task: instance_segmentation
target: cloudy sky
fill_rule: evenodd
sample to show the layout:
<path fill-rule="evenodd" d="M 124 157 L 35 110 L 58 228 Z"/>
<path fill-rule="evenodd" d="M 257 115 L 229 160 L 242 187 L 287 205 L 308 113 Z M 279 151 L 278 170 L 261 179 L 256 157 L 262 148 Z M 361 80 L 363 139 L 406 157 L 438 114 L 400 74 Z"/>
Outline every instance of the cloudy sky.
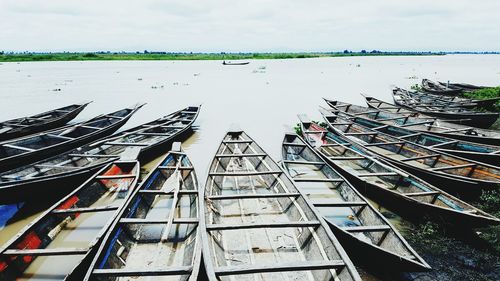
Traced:
<path fill-rule="evenodd" d="M 342 0 L 254 0 L 250 1 L 232 0 L 144 0 L 136 1 L 114 0 L 0 0 L 0 50 L 9 51 L 93 51 L 102 50 L 121 51 L 154 50 L 207 52 L 272 51 L 327 51 L 373 49 L 394 51 L 398 50 L 433 51 L 500 51 L 500 0 L 411 0 Z"/>

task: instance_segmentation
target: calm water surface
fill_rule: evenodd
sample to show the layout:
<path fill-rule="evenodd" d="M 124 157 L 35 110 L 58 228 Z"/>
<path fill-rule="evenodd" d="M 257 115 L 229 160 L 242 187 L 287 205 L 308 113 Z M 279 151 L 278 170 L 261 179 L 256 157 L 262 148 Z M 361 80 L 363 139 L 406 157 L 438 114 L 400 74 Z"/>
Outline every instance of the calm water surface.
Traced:
<path fill-rule="evenodd" d="M 395 85 L 406 87 L 418 83 L 423 78 L 445 81 L 464 82 L 483 85 L 500 85 L 500 55 L 448 55 L 421 57 L 356 57 L 280 60 L 256 60 L 245 66 L 223 66 L 220 61 L 104 61 L 0 63 L 0 120 L 29 115 L 73 103 L 94 100 L 74 121 L 80 121 L 140 102 L 148 103 L 122 128 L 125 129 L 158 118 L 187 105 L 202 104 L 202 110 L 196 125 L 200 127 L 183 145 L 197 170 L 200 182 L 204 183 L 208 166 L 224 134 L 232 124 L 236 123 L 261 145 L 276 161 L 280 159 L 280 147 L 283 133 L 297 122 L 297 113 L 308 113 L 312 119 L 319 120 L 318 106 L 323 105 L 322 96 L 362 105 L 365 105 L 361 92 L 391 102 L 390 86 Z M 27 213 L 27 218 L 0 229 L 0 244 L 11 238 L 18 230 L 37 216 Z M 395 225 L 401 227 L 399 219 Z"/>

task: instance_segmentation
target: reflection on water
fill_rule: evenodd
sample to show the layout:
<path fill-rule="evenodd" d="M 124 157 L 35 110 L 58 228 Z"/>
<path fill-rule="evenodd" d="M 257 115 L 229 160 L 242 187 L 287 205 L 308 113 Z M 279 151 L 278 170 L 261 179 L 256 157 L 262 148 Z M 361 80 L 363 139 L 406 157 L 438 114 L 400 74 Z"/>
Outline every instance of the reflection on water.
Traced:
<path fill-rule="evenodd" d="M 405 87 L 418 83 L 421 78 L 456 81 L 484 85 L 496 85 L 500 79 L 500 56 L 490 55 L 448 55 L 444 56 L 414 57 L 353 57 L 286 60 L 263 60 L 251 61 L 250 65 L 225 67 L 218 61 L 111 61 L 3 63 L 0 68 L 0 120 L 29 115 L 69 104 L 90 100 L 94 101 L 73 121 L 78 122 L 99 114 L 141 102 L 149 103 L 133 116 L 124 129 L 155 119 L 190 104 L 203 104 L 197 123 L 200 129 L 182 144 L 197 170 L 201 183 L 205 177 L 209 163 L 224 133 L 232 123 L 239 123 L 275 160 L 280 158 L 280 142 L 286 127 L 296 123 L 298 113 L 307 113 L 315 120 L 321 119 L 316 107 L 322 103 L 321 97 L 326 97 L 356 104 L 365 105 L 360 93 L 391 101 L 389 86 L 393 84 Z M 4 228 L 0 228 L 0 244 L 9 239 L 53 202 L 31 202 L 25 204 L 14 216 Z M 4 221 L 13 214 L 0 206 L 1 217 Z M 398 228 L 405 228 L 396 215 L 389 220 Z M 149 164 L 143 163 L 143 170 L 147 170 L 163 156 L 159 156 Z M 62 89 L 55 93 L 54 88 Z"/>

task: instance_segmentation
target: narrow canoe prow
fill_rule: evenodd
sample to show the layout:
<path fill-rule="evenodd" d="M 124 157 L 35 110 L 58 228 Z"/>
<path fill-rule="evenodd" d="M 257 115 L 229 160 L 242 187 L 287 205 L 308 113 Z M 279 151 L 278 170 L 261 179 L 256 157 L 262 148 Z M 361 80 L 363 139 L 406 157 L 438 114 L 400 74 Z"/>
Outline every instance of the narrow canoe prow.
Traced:
<path fill-rule="evenodd" d="M 242 133 L 243 131 L 240 126 L 239 124 L 233 123 L 230 127 L 228 131 L 228 134 L 233 135 L 237 135 Z"/>
<path fill-rule="evenodd" d="M 174 142 L 172 145 L 171 151 L 174 152 L 180 152 L 182 151 L 182 147 L 181 142 Z"/>

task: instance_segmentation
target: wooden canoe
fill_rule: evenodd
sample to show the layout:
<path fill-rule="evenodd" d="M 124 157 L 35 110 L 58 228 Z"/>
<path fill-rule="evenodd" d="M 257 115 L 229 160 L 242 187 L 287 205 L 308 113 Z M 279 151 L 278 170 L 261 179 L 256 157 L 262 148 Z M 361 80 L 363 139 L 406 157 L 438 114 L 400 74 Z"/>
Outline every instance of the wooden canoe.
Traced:
<path fill-rule="evenodd" d="M 322 112 L 324 119 L 332 130 L 366 147 L 370 152 L 379 156 L 387 161 L 444 190 L 455 195 L 460 195 L 466 197 L 475 197 L 481 194 L 481 189 L 493 189 L 498 188 L 500 181 L 500 168 L 449 154 L 442 152 L 379 132 L 372 130 L 333 113 Z"/>
<path fill-rule="evenodd" d="M 32 135 L 25 137 L 3 142 L 0 143 L 0 171 L 4 171 L 22 166 L 22 165 L 35 162 L 44 158 L 50 156 L 66 151 L 109 135 L 117 130 L 126 123 L 129 119 L 142 105 L 131 108 L 122 109 L 105 115 L 101 115 L 84 122 Z"/>
<path fill-rule="evenodd" d="M 137 161 L 120 160 L 109 164 L 72 192 L 47 210 L 0 248 L 0 280 L 40 279 L 49 280 L 81 280 L 82 273 L 86 270 L 85 266 L 91 259 L 104 233 L 109 227 L 135 188 L 139 175 L 140 167 Z"/>
<path fill-rule="evenodd" d="M 350 183 L 327 163 L 323 159 L 312 147 L 305 143 L 303 139 L 293 133 L 285 134 L 282 146 L 282 162 L 285 169 L 296 183 L 297 187 L 308 196 L 310 200 L 332 229 L 334 233 L 355 263 L 366 267 L 380 270 L 381 266 L 386 271 L 394 271 L 409 272 L 430 270 L 430 266 L 417 254 L 407 242 L 382 214 L 377 211 Z M 376 176 L 377 173 L 370 172 L 362 176 Z"/>
<path fill-rule="evenodd" d="M 444 87 L 452 89 L 461 89 L 464 91 L 472 91 L 480 89 L 488 88 L 490 87 L 484 86 L 480 86 L 464 83 L 457 83 L 441 82 L 437 82 Z"/>
<path fill-rule="evenodd" d="M 491 112 L 478 112 L 456 107 L 442 107 L 430 105 L 419 105 L 415 100 L 408 96 L 405 90 L 396 87 L 393 91 L 393 98 L 396 105 L 407 108 L 414 111 L 439 118 L 448 120 L 449 122 L 482 128 L 488 128 L 496 122 L 500 114 Z"/>
<path fill-rule="evenodd" d="M 282 169 L 243 131 L 235 129 L 226 134 L 218 148 L 210 168 L 204 191 L 205 205 L 201 208 L 204 227 L 207 230 L 202 232 L 203 242 L 203 256 L 209 280 L 357 280 L 361 280 L 354 266 L 326 223 L 312 206 L 308 199 L 300 192 Z"/>
<path fill-rule="evenodd" d="M 116 134 L 104 140 L 95 142 L 34 163 L 0 173 L 0 204 L 15 203 L 31 198 L 43 197 L 48 194 L 54 196 L 68 192 L 102 167 L 128 153 L 136 153 L 134 149 L 139 148 L 139 161 L 146 161 L 162 152 L 175 140 L 189 133 L 200 111 L 200 106 L 189 106 L 158 119 L 135 127 Z"/>
<path fill-rule="evenodd" d="M 404 171 L 392 165 L 379 161 L 374 155 L 361 145 L 351 142 L 347 138 L 329 131 L 313 123 L 306 117 L 300 116 L 301 128 L 306 142 L 318 152 L 361 193 L 375 200 L 384 206 L 407 218 L 420 221 L 430 218 L 438 222 L 461 228 L 473 228 L 500 224 L 499 219 L 483 211 Z"/>
<path fill-rule="evenodd" d="M 440 84 L 427 79 L 422 79 L 421 86 L 422 89 L 427 92 L 432 93 L 446 95 L 458 95 L 462 93 L 464 89 L 458 88 L 449 88 Z"/>
<path fill-rule="evenodd" d="M 409 129 L 412 126 L 398 125 L 392 125 L 386 124 L 377 120 L 374 114 L 360 114 L 371 110 L 361 107 L 360 112 L 353 112 L 358 109 L 355 105 L 338 102 L 331 102 L 338 104 L 329 111 L 336 112 L 346 118 L 353 122 L 371 129 L 411 142 L 432 148 L 437 150 L 473 160 L 489 164 L 496 166 L 500 166 L 500 146 L 495 146 L 475 143 L 434 135 L 427 133 Z"/>
<path fill-rule="evenodd" d="M 461 97 L 455 96 L 444 96 L 422 92 L 415 92 L 407 91 L 406 93 L 413 99 L 419 103 L 419 105 L 428 105 L 444 107 L 459 107 L 468 109 L 481 108 L 492 108 L 499 100 L 500 102 L 500 97 L 479 100 Z"/>
<path fill-rule="evenodd" d="M 363 112 L 363 115 L 368 114 L 377 118 L 377 120 L 384 122 L 394 122 L 385 124 L 392 124 L 394 123 L 406 126 L 421 132 L 428 132 L 433 134 L 471 142 L 500 146 L 500 132 L 492 130 L 470 127 L 448 122 L 437 118 L 418 113 L 410 114 L 401 114 L 397 113 L 395 108 L 401 108 L 372 97 L 365 96 L 366 102 L 369 108 L 377 110 L 361 111 L 357 113 Z M 326 101 L 332 106 L 327 99 Z M 391 107 L 392 105 L 392 109 L 387 109 Z"/>
<path fill-rule="evenodd" d="M 3 141 L 20 137 L 56 128 L 64 125 L 75 118 L 90 102 L 87 103 L 70 105 L 27 117 L 18 118 L 1 122 L 0 125 L 0 141 Z"/>
<path fill-rule="evenodd" d="M 248 62 L 229 62 L 223 61 L 223 63 L 221 64 L 226 65 L 247 65 L 250 63 Z"/>
<path fill-rule="evenodd" d="M 141 183 L 119 215 L 106 235 L 95 257 L 88 270 L 84 280 L 108 280 L 146 278 L 158 279 L 171 278 L 167 280 L 197 280 L 201 258 L 201 241 L 198 224 L 199 220 L 198 181 L 192 164 L 185 153 L 181 151 L 180 143 L 174 143 L 173 148 L 157 165 Z"/>

